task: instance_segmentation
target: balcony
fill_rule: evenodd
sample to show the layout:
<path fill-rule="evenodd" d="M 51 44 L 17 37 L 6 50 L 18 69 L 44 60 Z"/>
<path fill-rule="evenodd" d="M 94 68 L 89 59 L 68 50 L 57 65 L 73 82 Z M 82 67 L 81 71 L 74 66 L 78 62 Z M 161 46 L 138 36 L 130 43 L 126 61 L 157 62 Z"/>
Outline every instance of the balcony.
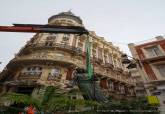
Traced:
<path fill-rule="evenodd" d="M 114 93 L 118 95 L 122 94 L 121 93 L 120 90 L 115 90 Z"/>
<path fill-rule="evenodd" d="M 120 91 L 121 96 L 122 95 L 125 95 L 126 94 L 125 91 Z"/>
<path fill-rule="evenodd" d="M 126 79 L 125 79 L 120 75 L 121 76 L 116 76 L 116 74 L 114 74 L 110 71 L 108 72 L 102 68 L 98 67 L 94 67 L 94 71 L 97 75 L 98 74 L 102 76 L 101 78 L 108 78 L 112 79 L 116 82 L 119 82 L 134 86 L 135 86 L 135 83 L 132 82 Z"/>
<path fill-rule="evenodd" d="M 115 90 L 113 89 L 107 89 L 110 91 L 108 92 L 115 93 Z"/>
<path fill-rule="evenodd" d="M 100 64 L 104 61 L 103 60 L 99 58 L 93 57 L 93 61 L 98 64 Z"/>
<path fill-rule="evenodd" d="M 115 92 L 114 87 L 113 86 L 109 86 L 108 88 L 109 92 Z"/>
<path fill-rule="evenodd" d="M 153 62 L 161 60 L 164 60 L 165 59 L 165 55 L 162 55 L 150 57 L 144 57 L 146 58 L 142 57 L 141 56 L 143 55 L 140 55 L 141 59 L 141 62 Z"/>
<path fill-rule="evenodd" d="M 53 81 L 60 82 L 61 80 L 61 74 L 58 76 L 54 76 L 49 74 L 47 80 L 49 81 Z"/>
<path fill-rule="evenodd" d="M 128 71 L 124 71 L 123 69 L 123 74 L 126 75 L 130 75 L 130 72 Z"/>
<path fill-rule="evenodd" d="M 135 89 L 137 91 L 144 91 L 146 89 L 144 87 L 136 86 Z"/>
<path fill-rule="evenodd" d="M 21 73 L 18 78 L 20 80 L 26 80 L 37 81 L 40 77 L 42 73 L 41 72 L 37 73 L 33 72 L 27 72 L 25 73 Z"/>
<path fill-rule="evenodd" d="M 66 65 L 64 66 L 69 65 L 76 65 L 76 66 L 81 68 L 83 67 L 84 69 L 85 65 L 84 66 L 83 61 L 78 59 L 74 57 L 72 57 L 68 55 L 60 55 L 57 53 L 51 53 L 47 52 L 43 53 L 36 53 L 27 55 L 17 56 L 9 62 L 13 64 L 9 64 L 8 68 L 9 67 L 14 67 L 19 65 L 20 64 L 36 64 L 34 63 L 40 64 L 44 64 L 51 63 L 52 65 L 55 64 Z"/>
<path fill-rule="evenodd" d="M 99 67 L 94 67 L 94 72 L 95 72 L 100 75 L 102 75 L 102 77 L 107 76 L 108 78 L 108 75 L 104 69 Z"/>
<path fill-rule="evenodd" d="M 140 74 L 139 72 L 131 72 L 132 77 L 136 78 L 137 76 L 137 78 L 142 76 Z"/>
<path fill-rule="evenodd" d="M 26 47 L 22 49 L 20 53 L 21 54 L 23 54 L 29 51 L 29 50 L 33 50 L 48 49 L 57 49 L 70 52 L 70 53 L 77 54 L 83 54 L 82 49 L 78 47 L 71 46 L 67 44 L 55 43 L 45 44 L 47 43 L 39 43 L 35 44 L 29 44 L 25 46 Z"/>
<path fill-rule="evenodd" d="M 113 71 L 114 70 L 119 72 L 123 72 L 123 69 L 118 67 L 114 67 Z"/>
<path fill-rule="evenodd" d="M 104 68 L 109 68 L 113 69 L 114 67 L 112 63 L 105 63 L 104 66 Z"/>

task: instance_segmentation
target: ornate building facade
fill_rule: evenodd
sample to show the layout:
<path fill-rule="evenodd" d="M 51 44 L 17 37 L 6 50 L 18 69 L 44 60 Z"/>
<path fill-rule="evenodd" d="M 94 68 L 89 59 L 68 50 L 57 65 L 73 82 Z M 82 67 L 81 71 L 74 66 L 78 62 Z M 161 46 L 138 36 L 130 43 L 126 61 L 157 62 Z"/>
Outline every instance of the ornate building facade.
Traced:
<path fill-rule="evenodd" d="M 160 101 L 160 110 L 163 110 L 164 112 L 165 102 L 165 38 L 162 36 L 158 36 L 153 39 L 150 39 L 144 42 L 141 42 L 137 44 L 135 43 L 131 43 L 130 42 L 129 47 L 134 58 L 138 59 L 140 63 L 141 67 L 140 69 L 139 65 L 134 71 L 131 71 L 132 75 L 135 76 L 136 76 L 137 82 L 141 84 L 140 87 L 137 85 L 136 93 L 145 93 L 142 95 L 153 95 L 157 96 Z M 163 111 L 162 113 L 164 113 Z"/>
<path fill-rule="evenodd" d="M 86 69 L 86 57 L 85 53 L 86 49 L 86 44 L 87 36 L 83 35 L 68 34 L 42 33 L 38 33 L 32 37 L 27 43 L 18 53 L 8 64 L 2 72 L 0 76 L 1 84 L 0 91 L 0 95 L 10 91 L 18 92 L 19 93 L 32 94 L 38 91 L 42 93 L 40 86 L 49 86 L 60 85 L 61 88 L 65 88 L 65 90 L 69 90 L 68 86 L 74 77 L 74 72 L 77 68 Z M 99 37 L 91 30 L 89 35 L 92 44 L 91 51 L 91 60 L 94 67 L 94 76 L 97 78 L 101 88 L 104 93 L 118 99 L 119 98 L 134 97 L 135 95 L 134 86 L 134 82 L 128 70 L 121 62 L 121 55 L 123 54 L 119 49 L 119 48 L 115 46 L 110 42 L 105 41 L 103 37 Z M 73 14 L 72 12 L 63 12 L 48 18 L 48 25 L 78 26 L 84 26 L 81 19 Z"/>

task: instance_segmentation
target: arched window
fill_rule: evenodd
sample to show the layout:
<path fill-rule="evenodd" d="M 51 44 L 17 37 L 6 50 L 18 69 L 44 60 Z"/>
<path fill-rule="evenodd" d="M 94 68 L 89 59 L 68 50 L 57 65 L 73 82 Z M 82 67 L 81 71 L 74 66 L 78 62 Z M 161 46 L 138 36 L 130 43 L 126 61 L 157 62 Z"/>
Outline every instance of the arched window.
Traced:
<path fill-rule="evenodd" d="M 68 42 L 70 37 L 70 34 L 64 34 L 63 37 L 62 42 Z"/>
<path fill-rule="evenodd" d="M 56 68 L 55 68 L 51 70 L 51 76 L 58 77 L 60 73 L 60 70 Z"/>
<path fill-rule="evenodd" d="M 52 36 L 47 36 L 46 39 L 48 41 L 55 41 L 57 37 L 57 35 L 50 35 Z"/>
<path fill-rule="evenodd" d="M 49 47 L 53 46 L 53 41 L 46 41 L 45 44 L 45 46 Z"/>
<path fill-rule="evenodd" d="M 51 70 L 49 74 L 48 79 L 49 80 L 53 80 L 59 78 L 60 78 L 60 69 L 58 68 L 55 68 L 51 69 Z"/>
<path fill-rule="evenodd" d="M 42 67 L 36 66 L 29 66 L 31 67 L 27 67 L 22 70 L 22 74 L 25 75 L 32 75 L 37 76 L 41 75 L 42 71 Z"/>
<path fill-rule="evenodd" d="M 112 92 L 114 89 L 114 85 L 112 81 L 109 81 L 109 87 Z"/>

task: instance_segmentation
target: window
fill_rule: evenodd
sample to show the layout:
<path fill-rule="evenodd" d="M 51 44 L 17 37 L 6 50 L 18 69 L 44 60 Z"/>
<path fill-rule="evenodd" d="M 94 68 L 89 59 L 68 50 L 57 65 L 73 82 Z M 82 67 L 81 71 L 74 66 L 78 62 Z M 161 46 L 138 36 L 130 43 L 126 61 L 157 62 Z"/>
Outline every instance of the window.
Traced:
<path fill-rule="evenodd" d="M 114 59 L 114 64 L 116 68 L 117 66 L 117 61 L 118 60 Z"/>
<path fill-rule="evenodd" d="M 93 57 L 94 57 L 98 56 L 96 54 L 96 49 L 92 48 L 94 49 L 92 49 Z"/>
<path fill-rule="evenodd" d="M 113 56 L 109 55 L 109 63 L 113 64 L 112 57 Z"/>
<path fill-rule="evenodd" d="M 146 48 L 147 53 L 148 57 L 155 57 L 163 55 L 162 54 L 159 48 L 157 47 L 159 46 L 151 46 L 153 47 Z"/>
<path fill-rule="evenodd" d="M 48 41 L 55 41 L 57 37 L 57 35 L 50 35 L 52 36 L 49 36 L 45 39 Z"/>
<path fill-rule="evenodd" d="M 161 95 L 161 92 L 159 91 L 155 92 L 154 91 L 153 95 Z"/>
<path fill-rule="evenodd" d="M 160 75 L 165 77 L 165 64 L 159 64 L 161 65 L 157 65 L 157 70 L 159 71 Z"/>
<path fill-rule="evenodd" d="M 53 36 L 57 37 L 59 35 L 56 33 L 50 33 L 51 36 Z"/>
<path fill-rule="evenodd" d="M 134 95 L 134 91 L 131 87 L 129 90 L 130 95 Z"/>
<path fill-rule="evenodd" d="M 78 46 L 83 52 L 83 42 L 78 42 Z"/>
<path fill-rule="evenodd" d="M 109 55 L 104 55 L 105 63 L 109 63 L 108 56 Z"/>
<path fill-rule="evenodd" d="M 109 81 L 109 86 L 110 90 L 114 91 L 112 90 L 114 90 L 114 85 L 112 81 Z"/>
<path fill-rule="evenodd" d="M 41 75 L 42 71 L 42 68 L 37 66 L 30 66 L 32 67 L 28 67 L 24 69 L 23 69 L 22 73 L 25 75 L 35 75 L 36 76 Z"/>
<path fill-rule="evenodd" d="M 64 34 L 62 41 L 63 42 L 68 42 L 69 40 L 70 34 Z"/>
<path fill-rule="evenodd" d="M 55 77 L 59 76 L 60 72 L 60 70 L 55 68 L 51 70 L 51 75 Z"/>
<path fill-rule="evenodd" d="M 119 85 L 116 83 L 114 83 L 114 89 L 115 91 L 119 91 Z"/>
<path fill-rule="evenodd" d="M 63 42 L 65 42 L 69 41 L 69 37 L 63 37 Z"/>
<path fill-rule="evenodd" d="M 45 46 L 49 47 L 53 46 L 53 42 L 49 41 L 46 41 L 45 44 Z"/>
<path fill-rule="evenodd" d="M 26 94 L 27 95 L 31 95 L 34 89 L 34 87 L 18 87 L 17 89 L 17 93 Z"/>
<path fill-rule="evenodd" d="M 121 93 L 125 94 L 123 93 L 125 93 L 125 89 L 124 86 L 122 86 L 120 87 Z"/>
<path fill-rule="evenodd" d="M 50 80 L 54 79 L 59 78 L 60 74 L 60 69 L 56 68 L 55 68 L 51 69 L 51 70 L 49 74 L 48 79 Z"/>
<path fill-rule="evenodd" d="M 102 49 L 100 47 L 98 50 L 98 58 L 101 59 L 102 59 Z"/>

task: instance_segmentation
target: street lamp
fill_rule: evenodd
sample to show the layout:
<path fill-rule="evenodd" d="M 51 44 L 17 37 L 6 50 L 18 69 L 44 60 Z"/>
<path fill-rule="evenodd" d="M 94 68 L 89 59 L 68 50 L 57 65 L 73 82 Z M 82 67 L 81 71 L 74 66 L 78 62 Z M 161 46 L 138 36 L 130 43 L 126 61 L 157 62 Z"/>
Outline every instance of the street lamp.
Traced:
<path fill-rule="evenodd" d="M 125 54 L 124 54 L 121 56 L 122 60 L 123 65 L 124 64 L 128 64 L 127 68 L 130 69 L 137 68 L 138 71 L 143 79 L 144 88 L 146 91 L 148 96 L 150 96 L 151 95 L 150 90 L 146 87 L 147 79 L 143 74 L 142 71 L 143 73 L 142 68 L 142 66 L 139 59 L 134 58 Z M 132 59 L 132 61 L 129 59 L 128 58 L 128 57 Z"/>
<path fill-rule="evenodd" d="M 137 68 L 137 64 L 140 68 L 142 67 L 139 61 L 139 60 L 127 55 L 128 54 L 123 54 L 122 56 L 121 54 L 122 63 L 124 64 L 128 64 L 127 68 L 129 69 L 136 68 Z M 128 57 L 132 59 L 133 60 L 128 59 Z"/>

